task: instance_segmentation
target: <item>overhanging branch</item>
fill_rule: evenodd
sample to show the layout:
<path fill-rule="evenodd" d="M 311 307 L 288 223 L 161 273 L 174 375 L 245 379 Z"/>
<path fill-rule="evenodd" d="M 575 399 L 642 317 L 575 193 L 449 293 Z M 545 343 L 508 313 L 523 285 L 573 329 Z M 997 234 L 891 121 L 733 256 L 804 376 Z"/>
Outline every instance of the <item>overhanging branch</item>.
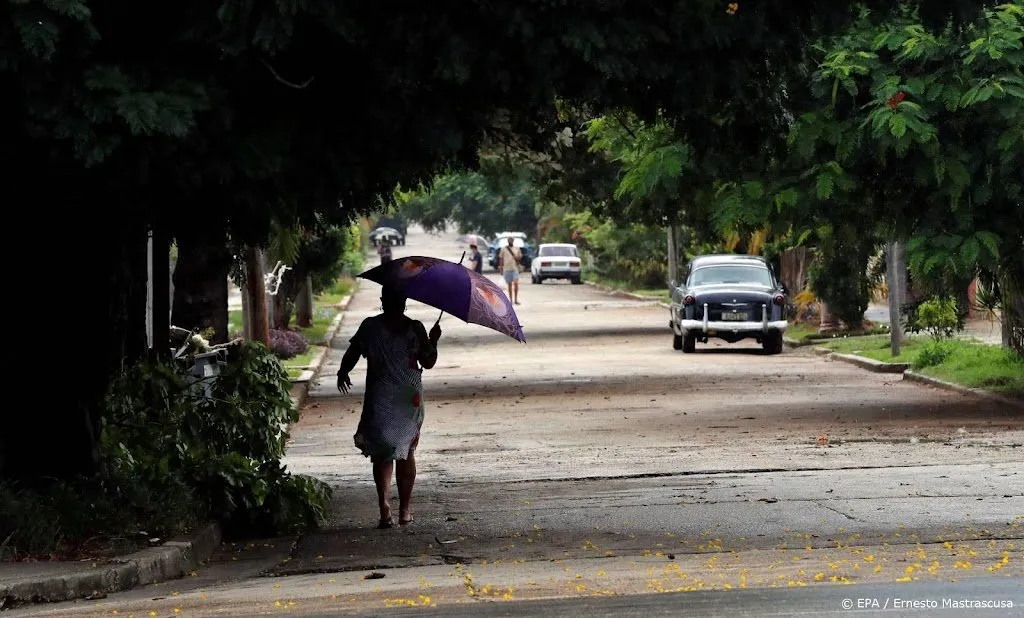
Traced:
<path fill-rule="evenodd" d="M 267 61 L 262 58 L 258 58 L 259 60 L 268 70 L 277 81 L 289 87 L 296 89 L 303 89 L 309 86 L 313 81 L 315 77 L 310 77 L 301 84 L 297 84 L 281 77 L 277 72 Z"/>

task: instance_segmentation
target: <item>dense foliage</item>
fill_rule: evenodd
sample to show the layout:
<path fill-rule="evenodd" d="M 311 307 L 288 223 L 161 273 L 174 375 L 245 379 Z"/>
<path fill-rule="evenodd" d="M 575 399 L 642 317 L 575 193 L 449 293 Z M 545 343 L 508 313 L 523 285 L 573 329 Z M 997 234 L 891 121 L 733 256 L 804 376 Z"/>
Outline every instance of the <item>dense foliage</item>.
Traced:
<path fill-rule="evenodd" d="M 227 536 L 265 536 L 300 531 L 319 524 L 324 515 L 330 490 L 318 480 L 288 473 L 281 462 L 288 436 L 287 427 L 298 418 L 289 396 L 290 383 L 279 361 L 258 342 L 232 345 L 228 361 L 217 378 L 195 378 L 188 375 L 189 361 L 142 362 L 123 372 L 108 391 L 99 445 L 103 463 L 99 476 L 54 483 L 42 490 L 9 491 L 12 502 L 0 509 L 2 529 L 11 531 L 10 539 L 0 539 L 10 553 L 37 553 L 64 549 L 91 536 L 113 537 L 145 530 L 148 537 L 166 538 L 191 525 L 212 520 L 221 522 Z M 30 505 L 43 510 L 43 514 L 25 512 Z"/>
<path fill-rule="evenodd" d="M 442 175 L 414 191 L 397 192 L 402 217 L 419 222 L 425 229 L 434 231 L 443 229 L 450 222 L 454 222 L 462 233 L 474 233 L 490 236 L 502 231 L 521 231 L 532 236 L 535 232 L 538 220 L 537 207 L 540 197 L 537 187 L 525 177 L 509 179 L 490 177 L 478 172 L 461 172 Z"/>

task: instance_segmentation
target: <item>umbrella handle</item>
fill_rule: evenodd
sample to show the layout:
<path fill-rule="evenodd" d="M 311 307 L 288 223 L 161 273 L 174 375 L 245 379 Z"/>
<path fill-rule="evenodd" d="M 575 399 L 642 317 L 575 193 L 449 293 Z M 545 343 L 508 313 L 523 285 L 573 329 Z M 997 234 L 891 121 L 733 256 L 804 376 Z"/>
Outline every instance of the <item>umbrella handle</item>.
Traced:
<path fill-rule="evenodd" d="M 441 311 L 437 320 L 434 325 L 438 325 L 445 311 Z M 460 259 L 459 264 L 462 264 L 466 255 L 466 251 L 463 251 L 462 257 Z"/>

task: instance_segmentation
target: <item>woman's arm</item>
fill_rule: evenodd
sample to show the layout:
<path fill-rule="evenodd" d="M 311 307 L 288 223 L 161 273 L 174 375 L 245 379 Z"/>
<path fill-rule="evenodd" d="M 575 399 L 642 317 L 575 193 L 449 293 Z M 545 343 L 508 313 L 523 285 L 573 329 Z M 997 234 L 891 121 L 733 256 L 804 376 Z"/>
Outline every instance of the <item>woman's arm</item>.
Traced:
<path fill-rule="evenodd" d="M 350 344 L 343 356 L 339 370 L 337 374 L 337 387 L 341 393 L 347 393 L 352 384 L 349 374 L 354 368 L 363 352 L 362 337 L 363 330 L 362 324 L 350 341 Z"/>

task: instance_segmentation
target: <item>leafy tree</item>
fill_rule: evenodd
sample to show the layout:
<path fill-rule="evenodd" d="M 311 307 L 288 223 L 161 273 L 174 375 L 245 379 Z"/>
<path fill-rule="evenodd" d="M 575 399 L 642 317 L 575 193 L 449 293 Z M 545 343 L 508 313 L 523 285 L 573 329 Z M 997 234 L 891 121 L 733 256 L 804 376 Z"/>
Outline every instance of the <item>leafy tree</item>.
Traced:
<path fill-rule="evenodd" d="M 285 272 L 274 299 L 274 329 L 288 329 L 295 309 L 296 300 L 305 287 L 307 277 L 311 278 L 313 294 L 318 294 L 333 284 L 346 269 L 346 259 L 351 252 L 362 252 L 361 238 L 353 226 L 321 225 L 316 228 L 299 231 L 294 248 L 280 248 L 271 253 L 274 259 L 281 259 L 290 269 Z"/>
<path fill-rule="evenodd" d="M 1024 3 L 1010 2 L 984 11 L 980 19 L 964 27 L 926 28 L 913 8 L 904 8 L 899 16 L 879 25 L 865 12 L 846 34 L 824 42 L 820 64 L 812 79 L 818 108 L 799 115 L 793 134 L 795 152 L 804 166 L 800 200 L 786 199 L 786 204 L 832 221 L 875 221 L 893 234 L 906 237 L 911 268 L 921 277 L 937 277 L 946 285 L 943 295 L 962 291 L 980 269 L 998 272 L 1008 289 L 1024 278 L 1020 265 L 1024 241 L 1024 109 Z"/>
<path fill-rule="evenodd" d="M 462 233 L 474 232 L 488 236 L 504 230 L 534 232 L 537 222 L 536 205 L 541 196 L 535 187 L 525 175 L 514 179 L 492 179 L 479 172 L 461 172 L 439 176 L 427 187 L 422 187 L 419 191 L 402 194 L 400 211 L 404 217 L 419 222 L 426 230 L 442 230 L 450 220 L 457 224 Z"/>
<path fill-rule="evenodd" d="M 601 109 L 632 107 L 648 119 L 656 109 L 705 127 L 724 105 L 744 121 L 722 133 L 687 134 L 706 143 L 725 142 L 778 124 L 777 115 L 763 112 L 777 84 L 771 69 L 789 65 L 809 38 L 848 22 L 847 4 L 762 3 L 728 12 L 715 0 L 667 5 L 653 0 L 576 5 L 548 1 L 437 5 L 339 4 L 320 0 L 298 3 L 187 0 L 173 5 L 59 0 L 46 3 L 6 3 L 0 6 L 0 99 L 6 131 L 0 149 L 11 183 L 4 189 L 23 206 L 43 206 L 63 213 L 46 224 L 57 258 L 77 266 L 87 254 L 91 276 L 72 275 L 64 294 L 96 301 L 80 307 L 78 321 L 105 335 L 93 359 L 79 363 L 49 414 L 24 415 L 26 427 L 5 433 L 2 474 L 35 477 L 89 469 L 95 462 L 96 409 L 107 384 L 123 365 L 145 355 L 146 232 L 180 238 L 196 236 L 196 251 L 219 251 L 228 238 L 240 244 L 264 243 L 272 221 L 312 226 L 318 214 L 343 225 L 353 214 L 370 211 L 395 185 L 418 186 L 449 165 L 472 166 L 485 137 L 509 127 L 521 135 L 537 135 L 535 127 L 552 122 L 555 96 Z M 974 7 L 967 0 L 929 1 L 923 6 L 937 16 Z M 55 461 L 22 436 L 45 434 L 64 460 Z"/>

